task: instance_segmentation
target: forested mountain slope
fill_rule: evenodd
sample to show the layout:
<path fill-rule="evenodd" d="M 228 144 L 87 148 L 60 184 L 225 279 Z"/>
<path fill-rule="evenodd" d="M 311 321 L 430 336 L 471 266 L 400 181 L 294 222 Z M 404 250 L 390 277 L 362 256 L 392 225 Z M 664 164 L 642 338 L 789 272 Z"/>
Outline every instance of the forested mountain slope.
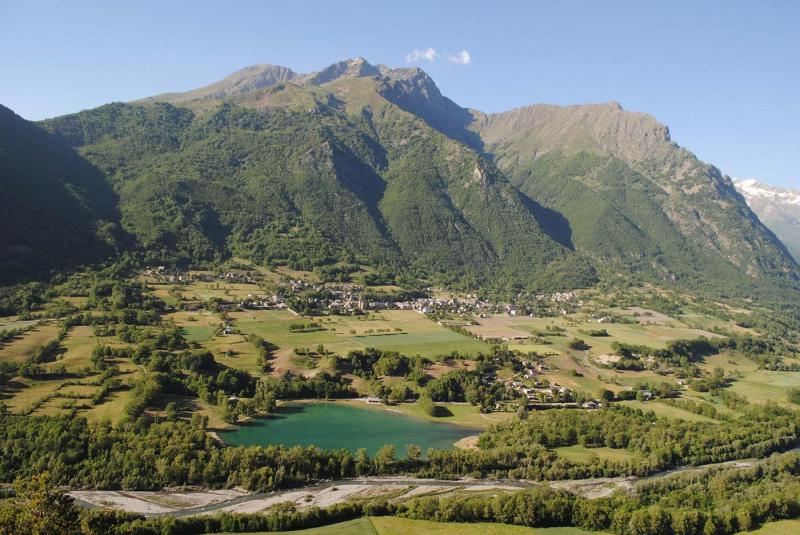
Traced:
<path fill-rule="evenodd" d="M 119 194 L 123 225 L 155 259 L 169 257 L 185 262 L 211 260 L 235 253 L 261 262 L 303 268 L 340 261 L 359 262 L 455 284 L 501 288 L 563 288 L 591 283 L 595 275 L 587 261 L 547 235 L 541 208 L 518 192 L 492 164 L 465 145 L 451 139 L 381 96 L 382 77 L 360 76 L 358 70 L 336 69 L 322 86 L 281 84 L 257 91 L 241 93 L 211 107 L 180 108 L 165 103 L 115 104 L 44 122 L 44 126 L 73 145 L 106 175 Z"/>
<path fill-rule="evenodd" d="M 49 270 L 69 267 L 79 263 L 95 261 L 112 253 L 119 238 L 116 195 L 101 173 L 72 149 L 41 128 L 21 118 L 5 107 L 0 106 L 0 245 L 0 282 L 13 282 L 47 274 Z"/>
<path fill-rule="evenodd" d="M 671 141 L 667 128 L 648 115 L 623 111 L 617 104 L 562 107 L 538 105 L 493 115 L 464 109 L 445 97 L 423 70 L 373 66 L 361 58 L 336 63 L 316 73 L 301 74 L 272 64 L 249 67 L 199 90 L 161 95 L 128 104 L 112 104 L 39 123 L 64 145 L 71 145 L 113 189 L 107 208 L 119 211 L 121 226 L 134 238 L 149 261 L 212 262 L 235 253 L 266 264 L 306 268 L 345 262 L 367 264 L 384 271 L 467 288 L 484 287 L 504 290 L 566 288 L 591 284 L 599 274 L 618 273 L 657 283 L 676 283 L 721 294 L 745 295 L 768 288 L 773 296 L 797 289 L 798 267 L 785 248 L 751 211 L 728 178 Z"/>
<path fill-rule="evenodd" d="M 747 283 L 742 278 L 796 281 L 798 267 L 785 248 L 757 218 L 736 191 L 731 180 L 670 140 L 668 129 L 646 114 L 626 112 L 616 103 L 564 107 L 539 105 L 497 114 L 475 113 L 471 128 L 481 136 L 485 150 L 523 193 L 564 215 L 570 224 L 563 229 L 577 248 L 600 261 L 639 272 L 651 278 L 687 282 L 702 287 Z"/>

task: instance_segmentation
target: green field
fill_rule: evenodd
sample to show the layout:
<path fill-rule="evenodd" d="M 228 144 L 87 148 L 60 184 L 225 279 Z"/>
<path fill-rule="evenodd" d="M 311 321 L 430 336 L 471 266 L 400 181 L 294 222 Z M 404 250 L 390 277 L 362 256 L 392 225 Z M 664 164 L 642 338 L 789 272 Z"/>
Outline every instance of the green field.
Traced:
<path fill-rule="evenodd" d="M 177 326 L 181 328 L 186 339 L 190 342 L 201 342 L 211 337 L 216 329 L 222 322 L 219 316 L 213 313 L 202 311 L 185 312 L 181 311 L 164 316 L 165 320 L 174 322 Z"/>
<path fill-rule="evenodd" d="M 37 327 L 29 331 L 25 332 L 8 342 L 0 344 L 0 361 L 13 362 L 22 362 L 33 353 L 33 351 L 56 338 L 60 328 L 54 323 L 49 323 Z"/>
<path fill-rule="evenodd" d="M 488 344 L 454 332 L 414 311 L 385 311 L 370 315 L 369 319 L 347 316 L 332 316 L 328 318 L 304 318 L 287 311 L 272 310 L 231 313 L 236 325 L 245 334 L 256 334 L 283 349 L 289 349 L 301 347 L 313 349 L 320 344 L 339 354 L 345 354 L 349 351 L 371 347 L 396 351 L 409 355 L 419 354 L 431 358 L 454 351 L 473 354 L 490 349 Z M 325 330 L 309 332 L 289 332 L 291 324 L 318 322 Z"/>
<path fill-rule="evenodd" d="M 533 528 L 503 524 L 481 523 L 446 523 L 408 519 L 396 517 L 371 517 L 371 521 L 378 535 L 582 535 L 590 533 L 576 528 Z M 590 532 L 596 535 L 604 535 L 600 532 Z"/>
<path fill-rule="evenodd" d="M 467 403 L 436 403 L 438 405 L 446 408 L 450 415 L 439 417 L 433 417 L 426 414 L 420 409 L 417 403 L 403 403 L 391 406 L 379 405 L 365 405 L 369 408 L 376 410 L 382 410 L 395 411 L 412 416 L 428 420 L 447 423 L 480 429 L 485 429 L 494 424 L 510 419 L 514 414 L 498 412 L 487 414 L 480 413 L 475 406 Z M 351 403 L 365 406 L 362 401 L 345 401 L 345 403 Z"/>
<path fill-rule="evenodd" d="M 565 329 L 564 336 L 549 336 L 545 338 L 551 343 L 546 346 L 552 351 L 569 352 L 568 343 L 574 338 L 582 338 L 591 348 L 588 353 L 593 356 L 612 353 L 611 345 L 616 341 L 637 345 L 643 345 L 658 349 L 665 348 L 669 341 L 680 339 L 691 339 L 701 336 L 714 337 L 719 336 L 710 332 L 692 328 L 662 325 L 619 324 L 609 323 L 599 324 L 595 322 L 576 322 L 561 318 L 556 319 L 546 318 L 514 318 L 512 325 L 519 330 L 531 333 L 544 330 L 547 325 L 555 325 Z M 580 332 L 603 328 L 608 332 L 610 336 L 600 337 L 592 337 Z M 538 345 L 527 342 L 513 342 L 510 346 L 525 351 L 534 349 L 527 349 L 527 346 Z"/>
<path fill-rule="evenodd" d="M 792 372 L 755 371 L 751 372 L 745 372 L 743 377 L 733 382 L 730 390 L 744 396 L 751 402 L 759 402 L 774 401 L 783 404 L 787 404 L 787 389 L 794 387 L 800 387 L 800 373 Z"/>
<path fill-rule="evenodd" d="M 785 520 L 783 521 L 777 521 L 764 524 L 761 528 L 753 531 L 743 532 L 739 532 L 743 535 L 745 534 L 752 535 L 788 535 L 800 533 L 800 520 Z"/>
<path fill-rule="evenodd" d="M 575 462 L 588 462 L 596 457 L 609 460 L 622 462 L 633 459 L 634 456 L 626 450 L 604 447 L 590 448 L 580 445 L 556 448 L 555 449 L 559 456 Z"/>
<path fill-rule="evenodd" d="M 590 532 L 574 528 L 532 528 L 502 524 L 480 523 L 446 523 L 408 519 L 396 517 L 365 517 L 358 519 L 322 527 L 280 533 L 296 535 L 590 535 L 608 535 L 604 532 Z M 254 535 L 266 535 L 265 531 Z"/>
<path fill-rule="evenodd" d="M 683 419 L 689 421 L 705 422 L 714 423 L 719 423 L 719 421 L 708 417 L 690 412 L 677 407 L 672 406 L 655 401 L 642 402 L 638 401 L 625 401 L 620 403 L 646 411 L 653 411 L 657 416 L 672 419 Z"/>
<path fill-rule="evenodd" d="M 245 370 L 252 374 L 257 375 L 261 375 L 261 367 L 258 353 L 254 346 L 242 335 L 236 334 L 229 335 L 219 335 L 202 341 L 202 345 L 213 353 L 216 361 L 226 366 Z"/>

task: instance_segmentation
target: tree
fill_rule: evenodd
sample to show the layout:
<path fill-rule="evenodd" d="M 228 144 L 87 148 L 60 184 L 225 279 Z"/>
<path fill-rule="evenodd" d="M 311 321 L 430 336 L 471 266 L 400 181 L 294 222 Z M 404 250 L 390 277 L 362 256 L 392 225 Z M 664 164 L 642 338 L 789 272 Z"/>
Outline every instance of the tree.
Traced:
<path fill-rule="evenodd" d="M 431 417 L 435 417 L 439 414 L 437 405 L 433 401 L 430 396 L 426 394 L 422 394 L 417 402 L 419 406 L 423 413 Z"/>
<path fill-rule="evenodd" d="M 368 475 L 370 466 L 370 461 L 365 448 L 359 448 L 356 453 L 355 470 L 356 474 L 361 476 Z"/>
<path fill-rule="evenodd" d="M 224 391 L 220 390 L 217 395 L 217 404 L 220 409 L 220 417 L 227 423 L 234 424 L 237 422 L 240 412 L 237 402 L 230 400 L 228 396 Z"/>
<path fill-rule="evenodd" d="M 395 454 L 396 452 L 394 444 L 386 444 L 379 449 L 374 458 L 374 462 L 379 472 L 383 472 L 387 470 L 395 463 L 396 459 Z"/>
<path fill-rule="evenodd" d="M 608 403 L 614 400 L 615 396 L 614 392 L 608 389 L 601 389 L 600 393 L 599 394 L 600 399 Z"/>
<path fill-rule="evenodd" d="M 14 500 L 15 512 L 13 520 L 15 526 L 7 532 L 19 535 L 73 535 L 81 533 L 79 518 L 79 514 L 73 503 L 73 499 L 64 493 L 51 479 L 49 471 L 27 478 L 19 478 L 13 483 L 16 496 Z M 0 526 L 0 532 L 5 531 L 6 526 Z M 8 517 L 4 519 L 5 523 L 9 521 Z"/>
<path fill-rule="evenodd" d="M 406 452 L 408 460 L 412 462 L 417 462 L 421 455 L 421 449 L 419 445 L 413 444 L 408 444 L 406 447 Z"/>
<path fill-rule="evenodd" d="M 592 347 L 586 344 L 584 340 L 577 338 L 575 338 L 570 341 L 568 345 L 570 349 L 583 351 L 587 350 Z"/>
<path fill-rule="evenodd" d="M 177 420 L 178 413 L 176 404 L 173 402 L 168 402 L 165 408 L 165 416 L 168 421 L 173 421 L 173 422 Z"/>

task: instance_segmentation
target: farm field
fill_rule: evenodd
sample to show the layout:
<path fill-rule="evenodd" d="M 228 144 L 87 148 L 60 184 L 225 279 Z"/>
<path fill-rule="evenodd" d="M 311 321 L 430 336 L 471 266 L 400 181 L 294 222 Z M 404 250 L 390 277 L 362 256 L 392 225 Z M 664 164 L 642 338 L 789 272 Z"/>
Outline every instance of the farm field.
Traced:
<path fill-rule="evenodd" d="M 503 524 L 481 523 L 446 523 L 418 520 L 414 520 L 396 517 L 372 517 L 370 519 L 378 535 L 582 535 L 590 533 L 574 528 L 533 528 Z M 604 535 L 600 532 L 590 532 L 596 535 Z"/>
<path fill-rule="evenodd" d="M 29 356 L 39 347 L 53 340 L 57 337 L 59 330 L 59 326 L 54 323 L 50 323 L 40 325 L 29 331 L 25 332 L 8 342 L 0 344 L 0 362 L 22 362 Z"/>
<path fill-rule="evenodd" d="M 800 520 L 785 520 L 781 521 L 771 522 L 765 524 L 760 528 L 754 531 L 740 532 L 740 535 L 787 535 L 800 533 Z"/>
<path fill-rule="evenodd" d="M 36 323 L 39 320 L 21 320 L 15 316 L 10 317 L 4 317 L 0 318 L 0 331 L 5 330 L 9 330 L 23 328 L 30 326 Z"/>
<path fill-rule="evenodd" d="M 589 532 L 575 528 L 533 528 L 503 524 L 481 523 L 446 523 L 409 519 L 397 517 L 364 517 L 358 519 L 316 528 L 283 532 L 278 533 L 297 535 L 589 535 L 608 535 L 603 532 Z M 255 535 L 266 535 L 266 532 L 254 534 Z"/>
<path fill-rule="evenodd" d="M 694 312 L 687 312 L 678 316 L 682 322 L 691 327 L 708 330 L 719 329 L 729 330 L 738 333 L 748 333 L 755 334 L 753 330 L 738 326 L 733 320 L 727 320 Z"/>
<path fill-rule="evenodd" d="M 751 372 L 745 372 L 742 377 L 735 380 L 729 390 L 746 397 L 751 402 L 755 403 L 773 401 L 787 406 L 786 392 L 787 388 L 800 387 L 800 372 L 780 372 L 760 370 Z"/>
<path fill-rule="evenodd" d="M 95 347 L 99 345 L 108 345 L 114 348 L 127 347 L 129 344 L 119 341 L 116 337 L 101 337 L 95 336 L 91 326 L 76 326 L 71 328 L 60 345 L 67 350 L 57 362 L 59 364 L 63 364 L 69 373 L 76 373 L 92 367 L 91 360 L 91 354 Z M 125 370 L 125 365 L 120 367 Z"/>
<path fill-rule="evenodd" d="M 223 335 L 221 334 L 202 341 L 202 346 L 211 351 L 214 355 L 216 361 L 226 366 L 245 370 L 256 376 L 261 375 L 262 371 L 257 350 L 246 338 L 244 335 L 236 334 Z"/>
<path fill-rule="evenodd" d="M 690 412 L 680 408 L 661 403 L 657 401 L 642 402 L 638 401 L 623 401 L 622 404 L 645 411 L 653 411 L 657 416 L 672 419 L 683 419 L 688 421 L 692 421 L 714 423 L 719 423 L 719 421 L 708 417 Z"/>
<path fill-rule="evenodd" d="M 604 447 L 590 448 L 580 445 L 555 448 L 554 451 L 560 456 L 575 462 L 587 462 L 596 457 L 613 461 L 623 462 L 632 459 L 634 456 L 626 450 Z"/>
<path fill-rule="evenodd" d="M 60 344 L 63 351 L 57 361 L 43 365 L 46 367 L 63 366 L 68 375 L 64 376 L 52 376 L 41 379 L 34 379 L 19 377 L 7 383 L 0 395 L 11 412 L 27 412 L 33 409 L 33 415 L 52 415 L 65 414 L 71 405 L 90 406 L 79 411 L 91 421 L 118 421 L 123 415 L 123 410 L 129 399 L 129 393 L 124 387 L 131 384 L 141 373 L 141 368 L 125 359 L 117 359 L 114 363 L 118 366 L 120 374 L 117 376 L 124 389 L 108 393 L 103 402 L 95 406 L 90 405 L 89 401 L 100 388 L 96 383 L 100 378 L 99 372 L 93 370 L 91 355 L 97 345 L 108 345 L 116 348 L 129 346 L 114 336 L 95 336 L 92 326 L 74 326 L 69 331 Z M 39 338 L 49 341 L 56 338 L 59 328 L 55 325 L 44 325 L 27 334 L 36 333 Z M 73 399 L 67 396 L 78 396 Z"/>
<path fill-rule="evenodd" d="M 172 321 L 179 327 L 183 329 L 186 340 L 190 342 L 201 342 L 211 337 L 216 329 L 223 322 L 218 315 L 210 312 L 202 311 L 194 311 L 192 312 L 180 311 L 163 316 L 165 320 Z"/>
<path fill-rule="evenodd" d="M 786 389 L 794 387 L 800 387 L 800 373 L 776 371 L 758 370 L 756 364 L 739 353 L 718 355 L 706 358 L 704 363 L 699 366 L 708 372 L 718 367 L 728 370 L 736 370 L 738 376 L 730 386 L 730 390 L 745 397 L 750 401 L 755 403 L 771 401 L 789 405 L 786 399 Z"/>
<path fill-rule="evenodd" d="M 487 337 L 495 337 L 532 336 L 529 340 L 509 340 L 509 347 L 523 351 L 536 351 L 545 354 L 555 352 L 564 353 L 569 351 L 568 342 L 574 338 L 582 338 L 591 348 L 588 353 L 594 356 L 611 353 L 611 345 L 616 341 L 656 348 L 664 348 L 670 340 L 696 338 L 700 336 L 713 337 L 719 336 L 711 332 L 684 326 L 652 325 L 591 322 L 570 317 L 564 318 L 542 318 L 520 317 L 505 315 L 495 315 L 488 318 L 478 318 L 479 325 L 466 327 L 474 334 Z M 547 326 L 563 329 L 565 331 L 543 337 L 548 343 L 544 344 L 537 342 L 533 336 L 539 332 L 547 332 Z M 578 331 L 605 329 L 610 336 L 590 336 Z"/>
<path fill-rule="evenodd" d="M 351 350 L 373 347 L 400 352 L 407 355 L 421 355 L 432 358 L 454 351 L 470 354 L 489 350 L 490 345 L 449 330 L 414 311 L 391 310 L 372 314 L 366 319 L 348 316 L 337 316 L 307 319 L 287 311 L 271 310 L 235 312 L 230 315 L 238 329 L 245 334 L 256 334 L 283 349 L 291 349 L 299 347 L 314 348 L 320 344 L 342 356 Z M 325 329 L 311 332 L 290 332 L 289 328 L 293 324 L 316 322 Z"/>
<path fill-rule="evenodd" d="M 40 400 L 57 391 L 62 385 L 62 381 L 36 381 L 25 378 L 19 378 L 6 385 L 2 391 L 2 397 L 4 402 L 10 411 L 15 412 L 20 412 L 28 410 L 31 406 Z"/>
<path fill-rule="evenodd" d="M 214 298 L 225 299 L 232 299 L 245 297 L 249 295 L 264 295 L 267 293 L 255 284 L 223 282 L 193 282 L 191 283 L 178 286 L 180 294 L 184 299 L 191 300 L 206 300 Z"/>

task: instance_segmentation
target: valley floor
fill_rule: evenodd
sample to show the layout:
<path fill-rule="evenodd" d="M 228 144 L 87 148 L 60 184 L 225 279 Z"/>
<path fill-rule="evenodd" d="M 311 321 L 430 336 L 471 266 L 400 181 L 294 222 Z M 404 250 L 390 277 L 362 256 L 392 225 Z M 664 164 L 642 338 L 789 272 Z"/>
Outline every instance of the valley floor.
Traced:
<path fill-rule="evenodd" d="M 753 465 L 752 459 L 668 470 L 645 477 L 623 477 L 595 478 L 541 482 L 522 480 L 506 480 L 500 481 L 469 479 L 443 480 L 403 477 L 374 477 L 328 482 L 295 489 L 265 493 L 251 493 L 241 489 L 184 491 L 179 490 L 141 491 L 74 490 L 69 493 L 83 508 L 107 508 L 151 516 L 171 515 L 180 516 L 220 513 L 252 513 L 265 512 L 277 504 L 292 503 L 298 510 L 313 507 L 325 508 L 340 503 L 366 501 L 380 498 L 395 502 L 426 496 L 445 496 L 466 493 L 503 493 L 543 485 L 577 494 L 589 499 L 606 497 L 618 490 L 633 492 L 637 483 L 671 476 L 675 474 L 720 467 L 747 468 Z"/>

